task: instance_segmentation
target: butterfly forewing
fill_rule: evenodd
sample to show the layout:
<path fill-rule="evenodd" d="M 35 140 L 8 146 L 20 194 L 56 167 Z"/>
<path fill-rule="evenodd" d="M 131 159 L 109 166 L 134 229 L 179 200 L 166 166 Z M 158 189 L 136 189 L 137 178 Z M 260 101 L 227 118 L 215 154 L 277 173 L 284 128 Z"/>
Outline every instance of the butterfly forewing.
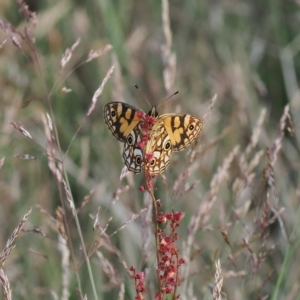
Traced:
<path fill-rule="evenodd" d="M 166 114 L 160 116 L 158 121 L 162 121 L 167 132 L 170 137 L 171 142 L 173 151 L 181 151 L 196 139 L 202 130 L 203 124 L 200 120 L 190 115 L 184 114 L 183 115 L 177 114 Z"/>
<path fill-rule="evenodd" d="M 120 102 L 111 102 L 106 104 L 104 108 L 104 118 L 107 125 L 110 130 L 115 137 L 120 141 L 125 142 L 127 138 L 132 131 L 137 125 L 140 121 L 140 117 L 139 119 L 136 113 L 140 111 L 134 108 L 134 107 L 124 103 Z"/>

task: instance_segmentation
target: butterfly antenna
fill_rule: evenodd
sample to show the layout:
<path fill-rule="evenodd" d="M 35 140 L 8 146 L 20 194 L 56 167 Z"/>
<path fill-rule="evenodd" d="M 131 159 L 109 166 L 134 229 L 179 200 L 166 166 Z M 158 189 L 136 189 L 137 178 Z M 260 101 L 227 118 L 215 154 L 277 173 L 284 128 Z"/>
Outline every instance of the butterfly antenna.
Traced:
<path fill-rule="evenodd" d="M 179 91 L 177 91 L 175 92 L 161 102 L 157 107 L 158 108 L 160 106 L 175 95 L 179 93 Z"/>
<path fill-rule="evenodd" d="M 143 90 L 140 90 L 138 86 L 136 84 L 134 85 L 137 90 L 141 93 L 144 99 L 148 104 L 151 108 L 152 106 L 142 91 Z"/>

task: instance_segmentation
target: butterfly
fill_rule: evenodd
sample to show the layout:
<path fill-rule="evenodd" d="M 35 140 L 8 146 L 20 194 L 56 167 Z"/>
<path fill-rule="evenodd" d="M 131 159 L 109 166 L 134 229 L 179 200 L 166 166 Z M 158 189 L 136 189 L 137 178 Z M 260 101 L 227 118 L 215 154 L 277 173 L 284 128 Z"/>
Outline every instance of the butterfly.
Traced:
<path fill-rule="evenodd" d="M 197 138 L 202 130 L 203 124 L 200 120 L 188 114 L 184 114 L 168 113 L 159 116 L 154 105 L 148 115 L 132 106 L 122 102 L 110 102 L 104 106 L 104 119 L 108 127 L 114 136 L 120 141 L 124 143 L 123 156 L 124 162 L 127 168 L 134 173 L 139 173 L 146 167 L 146 171 L 151 175 L 157 175 L 162 173 L 170 163 L 172 154 L 174 152 L 183 150 Z M 150 120 L 149 124 L 146 123 Z"/>

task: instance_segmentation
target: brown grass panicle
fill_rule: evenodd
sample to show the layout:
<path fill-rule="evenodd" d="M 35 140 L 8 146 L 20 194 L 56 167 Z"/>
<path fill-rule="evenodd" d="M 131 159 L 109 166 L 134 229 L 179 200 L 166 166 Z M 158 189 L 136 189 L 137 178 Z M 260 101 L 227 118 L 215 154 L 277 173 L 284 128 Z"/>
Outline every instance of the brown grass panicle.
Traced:
<path fill-rule="evenodd" d="M 5 273 L 3 268 L 6 261 L 9 256 L 13 250 L 13 249 L 17 246 L 13 244 L 25 224 L 25 223 L 28 219 L 32 211 L 32 209 L 30 209 L 23 217 L 19 224 L 18 225 L 14 230 L 9 239 L 8 239 L 4 248 L 1 252 L 0 255 L 0 281 L 4 294 L 6 300 L 8 300 L 12 299 L 12 293 L 7 275 Z"/>

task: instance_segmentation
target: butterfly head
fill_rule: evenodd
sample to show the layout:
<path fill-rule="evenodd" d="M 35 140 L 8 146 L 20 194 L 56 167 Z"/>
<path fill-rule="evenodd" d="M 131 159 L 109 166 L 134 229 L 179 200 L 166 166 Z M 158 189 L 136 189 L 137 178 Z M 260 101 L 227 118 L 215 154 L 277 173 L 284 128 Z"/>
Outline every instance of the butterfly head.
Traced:
<path fill-rule="evenodd" d="M 148 112 L 148 116 L 150 116 L 156 118 L 158 117 L 158 114 L 156 106 L 152 106 L 151 110 Z"/>

